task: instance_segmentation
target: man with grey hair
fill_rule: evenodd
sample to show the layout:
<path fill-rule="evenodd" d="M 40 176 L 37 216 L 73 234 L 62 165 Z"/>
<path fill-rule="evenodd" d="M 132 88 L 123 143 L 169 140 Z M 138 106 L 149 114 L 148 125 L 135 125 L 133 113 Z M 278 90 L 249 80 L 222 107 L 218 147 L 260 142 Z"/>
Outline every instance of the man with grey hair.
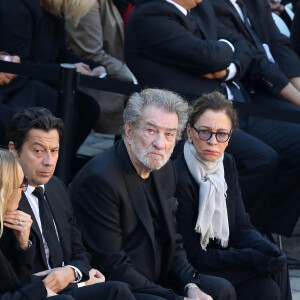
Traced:
<path fill-rule="evenodd" d="M 71 186 L 71 194 L 77 219 L 82 231 L 85 244 L 92 255 L 92 265 L 101 269 L 108 280 L 118 280 L 128 283 L 139 299 L 178 299 L 198 299 L 202 300 L 221 299 L 235 299 L 235 291 L 229 282 L 223 279 L 199 274 L 188 261 L 181 242 L 181 236 L 176 233 L 170 202 L 174 203 L 174 197 L 176 182 L 175 170 L 169 159 L 176 142 L 180 137 L 186 123 L 188 105 L 180 96 L 168 91 L 153 89 L 146 89 L 140 93 L 136 93 L 132 95 L 124 112 L 124 140 L 120 141 L 107 151 L 91 160 L 76 176 Z"/>

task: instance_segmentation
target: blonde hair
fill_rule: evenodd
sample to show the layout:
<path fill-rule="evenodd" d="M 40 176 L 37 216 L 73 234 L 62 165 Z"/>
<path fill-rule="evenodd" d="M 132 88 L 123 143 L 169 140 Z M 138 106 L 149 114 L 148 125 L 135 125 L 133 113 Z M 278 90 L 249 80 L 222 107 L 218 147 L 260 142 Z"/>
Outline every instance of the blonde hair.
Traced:
<path fill-rule="evenodd" d="M 46 8 L 50 8 L 56 16 L 60 16 L 64 15 L 65 19 L 71 20 L 75 24 L 91 9 L 95 2 L 95 0 L 40 0 L 42 6 Z"/>
<path fill-rule="evenodd" d="M 18 165 L 17 161 L 12 153 L 7 150 L 0 149 L 0 220 L 1 226 L 0 237 L 3 232 L 3 221 L 4 215 L 6 211 L 8 201 L 14 189 L 18 188 L 19 184 L 18 171 Z"/>

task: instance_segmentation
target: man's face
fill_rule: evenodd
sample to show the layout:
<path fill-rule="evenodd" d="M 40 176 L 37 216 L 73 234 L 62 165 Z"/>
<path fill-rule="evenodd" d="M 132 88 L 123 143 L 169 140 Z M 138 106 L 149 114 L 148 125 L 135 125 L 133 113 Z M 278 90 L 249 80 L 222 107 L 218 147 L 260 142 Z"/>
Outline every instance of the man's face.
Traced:
<path fill-rule="evenodd" d="M 189 10 L 197 6 L 198 4 L 202 2 L 202 0 L 175 0 L 173 1 L 177 3 L 186 9 L 187 10 Z"/>
<path fill-rule="evenodd" d="M 131 158 L 133 163 L 137 169 L 144 169 L 151 171 L 159 169 L 169 160 L 175 145 L 178 126 L 178 118 L 176 112 L 169 112 L 151 105 L 144 109 L 140 123 L 135 126 L 129 124 L 125 124 L 126 138 L 131 149 L 132 154 Z"/>
<path fill-rule="evenodd" d="M 58 159 L 59 143 L 59 135 L 56 129 L 51 130 L 48 132 L 38 129 L 32 129 L 27 133 L 27 138 L 22 147 L 20 153 L 17 153 L 12 142 L 9 143 L 10 150 L 13 150 L 18 161 L 22 168 L 24 173 L 28 178 L 29 184 L 36 187 L 37 186 L 45 184 L 49 181 L 53 174 L 55 170 L 56 164 Z"/>

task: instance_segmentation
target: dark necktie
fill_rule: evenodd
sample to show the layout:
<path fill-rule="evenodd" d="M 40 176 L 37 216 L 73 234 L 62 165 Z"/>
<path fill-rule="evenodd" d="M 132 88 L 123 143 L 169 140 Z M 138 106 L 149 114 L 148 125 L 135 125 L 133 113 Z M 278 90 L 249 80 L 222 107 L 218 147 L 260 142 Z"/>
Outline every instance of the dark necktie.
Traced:
<path fill-rule="evenodd" d="M 257 35 L 249 23 L 248 19 L 247 10 L 243 0 L 237 0 L 236 2 L 239 6 L 244 16 L 244 24 L 248 32 L 251 37 L 252 40 L 258 49 L 262 50 L 265 52 L 261 42 L 258 37 Z"/>
<path fill-rule="evenodd" d="M 63 255 L 62 251 L 56 232 L 51 211 L 49 207 L 46 199 L 44 195 L 44 191 L 42 187 L 38 187 L 31 193 L 38 198 L 40 218 L 44 237 L 47 243 L 49 250 L 49 263 L 52 268 L 58 267 L 62 266 L 63 259 Z"/>

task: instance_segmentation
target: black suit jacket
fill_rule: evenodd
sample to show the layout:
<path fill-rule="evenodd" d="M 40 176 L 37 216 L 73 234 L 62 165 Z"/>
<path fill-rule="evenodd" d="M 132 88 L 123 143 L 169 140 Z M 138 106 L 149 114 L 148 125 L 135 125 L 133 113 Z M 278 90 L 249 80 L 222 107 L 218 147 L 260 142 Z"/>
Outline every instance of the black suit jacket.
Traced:
<path fill-rule="evenodd" d="M 53 176 L 45 186 L 45 197 L 47 198 L 56 226 L 63 253 L 64 265 L 72 265 L 80 269 L 83 275 L 83 280 L 88 279 L 90 267 L 88 259 L 88 255 L 83 245 L 80 231 L 76 223 L 71 202 L 69 198 L 68 192 L 65 186 L 57 177 Z M 24 193 L 23 194 L 20 202 L 19 209 L 31 215 L 33 221 L 32 228 L 32 232 L 36 240 L 36 255 L 33 264 L 33 273 L 48 269 L 41 233 L 30 205 Z"/>
<path fill-rule="evenodd" d="M 173 216 L 169 204 L 175 192 L 175 171 L 171 161 L 159 170 L 153 172 L 153 179 L 163 216 L 161 225 L 165 228 L 166 242 L 168 246 L 164 255 L 160 282 L 155 282 L 155 239 L 152 219 L 140 178 L 130 160 L 124 142 L 120 141 L 104 153 L 94 158 L 84 166 L 74 179 L 71 185 L 71 195 L 77 219 L 82 231 L 84 242 L 92 256 L 92 265 L 102 271 L 108 280 L 118 280 L 130 284 L 134 292 L 139 292 L 157 295 L 170 300 L 174 295 L 172 291 L 159 285 L 167 282 L 182 292 L 185 284 L 192 281 L 196 271 L 189 263 L 181 243 L 181 236 L 176 233 L 173 221 Z"/>
<path fill-rule="evenodd" d="M 164 0 L 152 0 L 139 2 L 132 13 L 126 30 L 125 47 L 125 61 L 138 79 L 140 83 L 152 87 L 165 88 L 176 91 L 182 91 L 187 94 L 200 95 L 205 92 L 219 91 L 227 94 L 221 80 L 210 80 L 201 76 L 205 74 L 223 70 L 232 62 L 236 63 L 239 73 L 244 73 L 244 68 L 250 60 L 250 54 L 247 49 L 240 44 L 238 38 L 229 30 L 217 30 L 217 20 L 209 1 L 205 0 L 192 10 L 194 21 L 182 13 L 173 5 Z M 243 64 L 236 58 L 231 49 L 226 43 L 217 41 L 221 38 L 231 40 L 242 53 Z"/>
<path fill-rule="evenodd" d="M 251 65 L 243 81 L 246 84 L 251 85 L 251 88 L 256 89 L 256 85 L 262 82 L 265 88 L 276 96 L 289 82 L 288 78 L 292 77 L 296 77 L 300 75 L 300 61 L 292 48 L 289 39 L 280 33 L 272 18 L 271 11 L 267 0 L 244 0 L 248 17 L 252 27 L 260 42 L 268 45 L 276 63 L 270 63 L 266 56 L 264 50 L 259 49 L 255 46 L 255 42 L 240 17 L 237 11 L 229 0 L 211 0 L 214 9 L 220 26 L 225 26 L 230 30 L 236 31 L 240 36 L 242 41 L 251 43 L 252 59 Z M 250 81 L 254 81 L 252 84 Z"/>
<path fill-rule="evenodd" d="M 228 187 L 226 201 L 228 216 L 230 234 L 228 248 L 223 248 L 213 241 L 210 241 L 205 252 L 200 245 L 200 234 L 195 231 L 195 227 L 198 215 L 199 199 L 199 186 L 191 175 L 184 158 L 183 154 L 178 158 L 174 162 L 178 176 L 176 195 L 178 202 L 177 220 L 178 224 L 178 230 L 182 234 L 185 248 L 189 259 L 194 266 L 203 273 L 223 277 L 235 284 L 257 275 L 256 271 L 248 267 L 245 261 L 245 254 L 240 250 L 235 250 L 231 249 L 257 248 L 267 243 L 260 234 L 249 221 L 249 217 L 245 210 L 238 181 L 238 175 L 233 157 L 225 152 L 224 157 L 224 167 L 225 179 Z"/>
<path fill-rule="evenodd" d="M 21 249 L 18 244 L 12 231 L 6 228 L 0 240 L 0 300 L 40 300 L 46 298 L 47 294 L 45 287 L 41 279 L 33 283 L 29 283 L 33 260 L 35 255 L 35 248 L 31 247 L 25 250 Z"/>

